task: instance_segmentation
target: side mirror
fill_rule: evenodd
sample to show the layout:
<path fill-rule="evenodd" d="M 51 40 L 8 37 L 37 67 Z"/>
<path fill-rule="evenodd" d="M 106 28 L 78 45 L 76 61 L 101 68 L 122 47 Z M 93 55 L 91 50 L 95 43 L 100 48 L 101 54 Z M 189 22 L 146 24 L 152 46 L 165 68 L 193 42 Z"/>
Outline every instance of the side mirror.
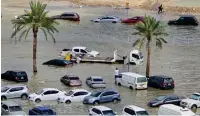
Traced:
<path fill-rule="evenodd" d="M 44 96 L 44 94 L 40 94 L 43 96 Z"/>
<path fill-rule="evenodd" d="M 74 95 L 71 95 L 71 97 L 74 97 Z"/>

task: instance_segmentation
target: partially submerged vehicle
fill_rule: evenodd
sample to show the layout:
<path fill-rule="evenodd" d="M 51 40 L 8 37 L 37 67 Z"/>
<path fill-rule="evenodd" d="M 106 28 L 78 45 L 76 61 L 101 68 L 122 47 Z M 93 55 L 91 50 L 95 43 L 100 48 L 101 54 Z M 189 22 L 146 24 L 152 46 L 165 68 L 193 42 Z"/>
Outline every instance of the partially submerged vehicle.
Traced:
<path fill-rule="evenodd" d="M 189 15 L 184 15 L 179 18 L 180 19 L 175 20 L 171 20 L 167 23 L 170 25 L 192 25 L 197 26 L 198 24 L 198 22 L 195 16 Z"/>

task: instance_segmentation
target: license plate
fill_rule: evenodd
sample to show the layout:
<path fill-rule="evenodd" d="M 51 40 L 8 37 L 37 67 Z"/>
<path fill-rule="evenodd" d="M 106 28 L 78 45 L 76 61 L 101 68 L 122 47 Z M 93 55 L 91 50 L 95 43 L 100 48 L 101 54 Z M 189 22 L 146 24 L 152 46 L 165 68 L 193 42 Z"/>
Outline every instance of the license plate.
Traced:
<path fill-rule="evenodd" d="M 21 79 L 24 79 L 24 77 L 21 77 Z"/>
<path fill-rule="evenodd" d="M 170 86 L 171 86 L 171 84 L 167 84 Z"/>

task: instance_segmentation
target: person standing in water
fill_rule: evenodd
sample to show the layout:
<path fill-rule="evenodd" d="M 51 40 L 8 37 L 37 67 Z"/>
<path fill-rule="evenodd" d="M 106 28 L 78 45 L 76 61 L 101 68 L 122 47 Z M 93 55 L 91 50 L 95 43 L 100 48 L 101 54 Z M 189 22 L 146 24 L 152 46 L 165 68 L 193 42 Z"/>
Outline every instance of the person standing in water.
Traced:
<path fill-rule="evenodd" d="M 158 14 L 162 13 L 163 12 L 163 8 L 162 3 L 158 8 Z"/>
<path fill-rule="evenodd" d="M 115 70 L 115 81 L 116 79 L 119 75 L 119 71 L 117 67 Z"/>

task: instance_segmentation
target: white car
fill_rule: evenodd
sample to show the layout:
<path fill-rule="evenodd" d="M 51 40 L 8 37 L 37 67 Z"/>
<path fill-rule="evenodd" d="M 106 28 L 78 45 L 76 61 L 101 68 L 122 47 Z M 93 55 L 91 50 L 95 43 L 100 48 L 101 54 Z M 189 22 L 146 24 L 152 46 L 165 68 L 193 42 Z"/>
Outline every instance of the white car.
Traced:
<path fill-rule="evenodd" d="M 67 93 L 63 95 L 59 96 L 57 100 L 58 100 L 58 103 L 63 103 L 70 104 L 72 102 L 82 102 L 86 96 L 88 96 L 92 93 L 88 91 L 83 89 L 74 89 L 76 90 L 72 90 Z"/>
<path fill-rule="evenodd" d="M 184 99 L 181 101 L 180 105 L 185 107 L 190 108 L 194 111 L 196 111 L 198 107 L 199 109 L 200 107 L 200 93 L 196 93 L 192 94 L 190 98 Z"/>
<path fill-rule="evenodd" d="M 105 106 L 94 106 L 90 108 L 89 111 L 89 115 L 92 116 L 96 115 L 95 116 L 97 115 L 102 115 L 100 116 L 104 115 L 106 116 L 111 115 L 109 116 L 113 115 L 116 115 L 116 112 L 113 112 L 113 110 Z"/>
<path fill-rule="evenodd" d="M 127 105 L 129 106 L 125 106 L 123 109 L 122 114 L 127 116 L 131 115 L 132 116 L 133 115 L 138 116 L 143 115 L 147 115 L 145 116 L 149 115 L 147 111 L 144 109 L 140 107 L 133 105 Z"/>
<path fill-rule="evenodd" d="M 64 95 L 66 92 L 65 91 L 61 91 L 55 88 L 45 88 L 43 89 L 42 89 L 39 91 L 35 93 L 29 95 L 29 100 L 37 103 L 41 103 L 39 102 L 46 100 L 44 101 L 49 100 L 57 100 L 60 95 Z"/>
<path fill-rule="evenodd" d="M 105 16 L 98 18 L 92 21 L 95 22 L 97 23 L 98 22 L 106 22 L 117 23 L 121 22 L 121 19 L 119 17 L 113 16 Z"/>
<path fill-rule="evenodd" d="M 104 78 L 99 76 L 90 76 L 92 77 L 88 77 L 86 80 L 86 83 L 89 87 L 94 88 L 105 88 L 106 86 L 105 81 L 104 83 Z"/>

